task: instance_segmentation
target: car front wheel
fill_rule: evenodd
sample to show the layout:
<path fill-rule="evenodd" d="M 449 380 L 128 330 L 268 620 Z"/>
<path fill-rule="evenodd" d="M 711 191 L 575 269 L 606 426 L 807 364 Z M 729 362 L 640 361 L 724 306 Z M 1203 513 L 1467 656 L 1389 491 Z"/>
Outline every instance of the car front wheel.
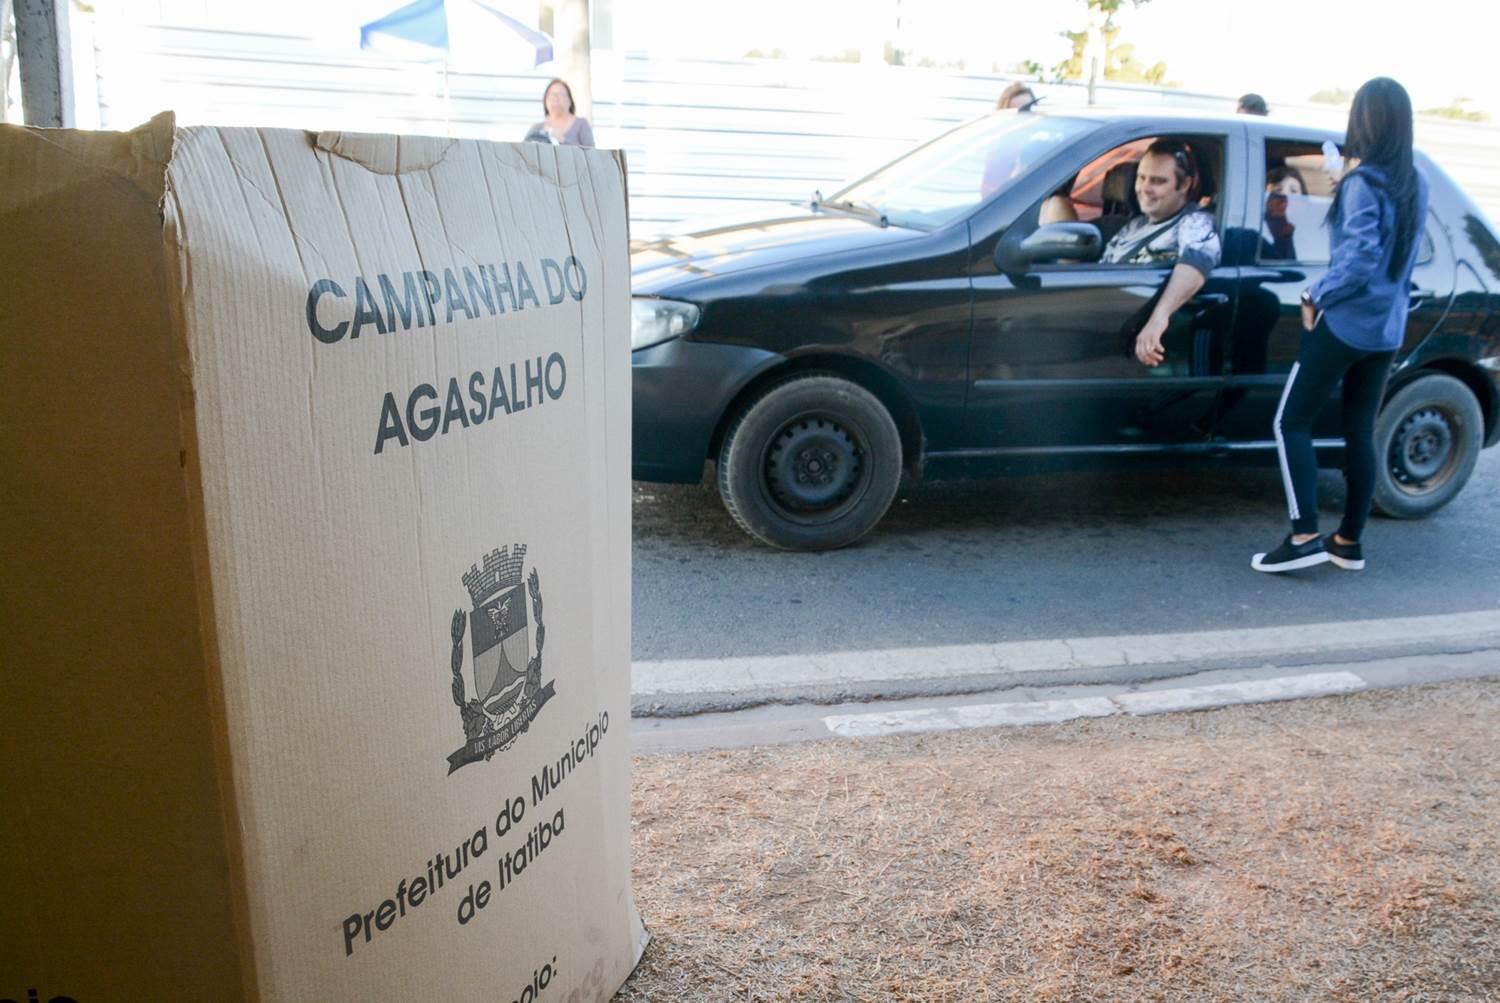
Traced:
<path fill-rule="evenodd" d="M 902 455 L 899 432 L 889 412 L 871 392 L 838 376 L 800 376 L 775 385 L 743 408 L 727 431 L 718 458 L 719 491 L 729 513 L 746 532 L 771 546 L 795 550 L 824 550 L 850 545 L 870 531 L 887 511 L 899 485 Z"/>
<path fill-rule="evenodd" d="M 1394 518 L 1420 518 L 1438 510 L 1458 494 L 1474 470 L 1484 434 L 1482 413 L 1474 394 L 1460 380 L 1442 373 L 1419 377 L 1393 395 L 1381 411 L 1375 429 L 1375 445 L 1378 464 L 1373 503 L 1377 512 Z"/>

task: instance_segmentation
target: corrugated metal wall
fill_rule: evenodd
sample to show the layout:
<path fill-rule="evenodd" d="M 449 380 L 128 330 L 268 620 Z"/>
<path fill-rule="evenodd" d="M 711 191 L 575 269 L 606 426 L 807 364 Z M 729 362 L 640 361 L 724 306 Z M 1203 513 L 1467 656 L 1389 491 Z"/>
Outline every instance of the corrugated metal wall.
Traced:
<path fill-rule="evenodd" d="M 662 232 L 692 217 L 773 210 L 822 188 L 825 193 L 957 123 L 987 112 L 1008 79 L 881 65 L 750 60 L 730 61 L 670 60 L 596 53 L 593 120 L 600 145 L 625 148 L 631 172 L 632 227 L 637 237 Z M 540 114 L 546 74 L 407 63 L 356 49 L 352 27 L 347 47 L 295 36 L 131 23 L 117 18 L 96 24 L 95 45 L 101 127 L 127 129 L 166 107 L 176 109 L 181 121 L 519 139 Z M 1500 128 L 1423 120 L 1418 142 L 1472 193 L 1494 220 L 1500 220 Z M 1233 99 L 1171 90 L 1101 87 L 1100 103 L 1228 108 Z M 1086 96 L 1079 86 L 1047 85 L 1038 88 L 1054 105 L 1082 105 Z M 1343 113 L 1309 107 L 1277 110 L 1292 117 L 1320 116 L 1338 126 Z"/>

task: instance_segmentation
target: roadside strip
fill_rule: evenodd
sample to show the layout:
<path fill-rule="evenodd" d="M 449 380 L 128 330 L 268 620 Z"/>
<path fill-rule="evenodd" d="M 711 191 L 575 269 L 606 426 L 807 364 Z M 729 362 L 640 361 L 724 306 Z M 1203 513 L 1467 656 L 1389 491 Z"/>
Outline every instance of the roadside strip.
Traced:
<path fill-rule="evenodd" d="M 637 717 L 631 726 L 635 751 L 642 754 L 771 745 L 823 740 L 848 740 L 933 731 L 1054 725 L 1079 719 L 1151 715 L 1302 698 L 1350 694 L 1371 689 L 1398 688 L 1484 678 L 1500 678 L 1500 647 L 1455 654 L 1412 654 L 1309 665 L 1299 669 L 1272 665 L 1184 672 L 1168 678 L 1143 682 L 1020 687 L 986 695 L 982 702 L 968 695 L 848 702 L 834 705 L 770 704 L 736 711 L 672 717 Z"/>
<path fill-rule="evenodd" d="M 1290 666 L 1414 654 L 1453 654 L 1500 647 L 1500 609 L 1465 613 L 1183 633 L 1128 635 L 799 655 L 634 662 L 632 710 L 636 717 L 671 716 L 740 709 L 768 703 L 821 703 L 978 693 L 1015 687 L 1138 682 L 1184 675 L 1209 669 L 1272 664 Z"/>
<path fill-rule="evenodd" d="M 877 735 L 972 728 L 1057 723 L 1082 717 L 1100 717 L 1126 713 L 1137 716 L 1206 709 L 1242 703 L 1256 703 L 1353 692 L 1366 688 L 1364 680 L 1350 672 L 1332 672 L 1173 689 L 1130 692 L 1107 698 L 1103 697 L 1023 703 L 975 705 L 905 711 L 827 716 L 823 720 L 829 731 L 842 737 L 869 737 Z"/>

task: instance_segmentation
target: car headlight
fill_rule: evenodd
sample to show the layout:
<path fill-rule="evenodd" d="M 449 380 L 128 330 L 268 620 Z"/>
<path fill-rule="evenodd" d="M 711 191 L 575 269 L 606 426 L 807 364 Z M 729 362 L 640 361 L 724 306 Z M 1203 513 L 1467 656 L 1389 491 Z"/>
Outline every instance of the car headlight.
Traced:
<path fill-rule="evenodd" d="M 641 297 L 632 299 L 632 317 L 631 344 L 632 350 L 642 349 L 674 338 L 693 330 L 697 325 L 701 316 L 699 308 L 695 305 L 671 300 Z"/>

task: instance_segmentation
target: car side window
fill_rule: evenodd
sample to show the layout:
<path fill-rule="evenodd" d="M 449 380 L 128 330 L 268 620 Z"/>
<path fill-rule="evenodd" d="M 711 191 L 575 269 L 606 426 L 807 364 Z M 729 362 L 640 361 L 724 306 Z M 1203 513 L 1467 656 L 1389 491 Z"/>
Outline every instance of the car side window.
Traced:
<path fill-rule="evenodd" d="M 1220 257 L 1216 197 L 1223 158 L 1223 139 L 1195 136 L 1146 136 L 1124 143 L 1085 163 L 1068 183 L 1038 204 L 1038 225 L 1070 219 L 1091 223 L 1100 230 L 1103 263 L 1123 267 L 1169 268 L 1185 257 L 1211 269 Z M 1167 151 L 1149 159 L 1159 175 L 1142 178 L 1140 171 L 1153 144 Z M 1179 180 L 1184 170 L 1193 179 L 1184 205 Z M 1150 212 L 1142 210 L 1141 198 L 1151 199 Z M 1059 267 L 1076 266 L 1087 262 L 1061 261 Z M 1163 208 L 1164 203 L 1176 200 L 1181 209 Z M 1175 224 L 1169 221 L 1183 212 Z"/>
<path fill-rule="evenodd" d="M 1306 142 L 1268 140 L 1266 146 L 1266 167 L 1258 261 L 1272 263 L 1327 264 L 1330 259 L 1330 233 L 1325 221 L 1333 200 L 1335 183 L 1324 171 L 1320 145 Z M 1421 234 L 1417 265 L 1426 265 L 1435 258 L 1435 248 L 1430 219 Z"/>
<path fill-rule="evenodd" d="M 1311 142 L 1267 140 L 1258 261 L 1321 264 L 1329 261 L 1329 233 L 1323 223 L 1332 202 L 1333 182 L 1323 171 L 1323 158 L 1320 146 Z"/>
<path fill-rule="evenodd" d="M 1155 138 L 1146 137 L 1119 146 L 1092 160 L 1079 170 L 1070 183 L 1043 202 L 1039 222 L 1044 223 L 1066 214 L 1057 212 L 1059 202 L 1066 201 L 1076 220 L 1098 224 L 1106 241 L 1125 222 L 1139 210 L 1133 190 L 1135 166 Z"/>
<path fill-rule="evenodd" d="M 1416 266 L 1421 266 L 1429 264 L 1433 261 L 1436 255 L 1436 249 L 1432 233 L 1433 221 L 1429 219 L 1421 234 Z"/>

